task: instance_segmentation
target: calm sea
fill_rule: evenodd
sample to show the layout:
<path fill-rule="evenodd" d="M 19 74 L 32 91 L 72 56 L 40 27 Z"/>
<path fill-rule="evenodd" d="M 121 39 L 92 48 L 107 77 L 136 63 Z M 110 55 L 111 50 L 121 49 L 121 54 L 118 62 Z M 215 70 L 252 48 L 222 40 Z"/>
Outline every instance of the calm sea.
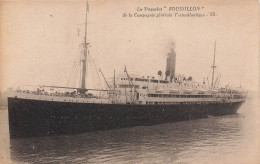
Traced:
<path fill-rule="evenodd" d="M 259 109 L 255 100 L 249 97 L 247 101 L 239 110 L 237 114 L 219 117 L 211 117 L 204 119 L 180 122 L 162 124 L 153 126 L 144 126 L 106 131 L 86 133 L 73 135 L 66 135 L 51 137 L 40 137 L 21 139 L 10 139 L 8 128 L 8 115 L 7 110 L 0 110 L 0 142 L 1 154 L 0 163 L 30 163 L 114 163 L 171 163 L 256 163 L 260 161 L 260 144 L 259 140 L 260 134 L 259 117 L 260 119 Z"/>

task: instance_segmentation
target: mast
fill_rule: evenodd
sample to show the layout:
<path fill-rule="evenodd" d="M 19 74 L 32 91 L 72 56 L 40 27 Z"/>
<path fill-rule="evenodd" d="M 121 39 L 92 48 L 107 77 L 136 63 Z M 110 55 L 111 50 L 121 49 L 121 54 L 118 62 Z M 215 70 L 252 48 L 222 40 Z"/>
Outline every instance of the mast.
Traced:
<path fill-rule="evenodd" d="M 86 66 L 87 58 L 88 50 L 87 35 L 87 13 L 89 12 L 89 8 L 88 3 L 87 1 L 86 8 L 86 13 L 85 28 L 85 33 L 83 47 L 84 45 L 84 57 L 82 61 L 83 64 L 82 69 L 82 76 L 81 85 L 81 89 L 84 91 L 86 88 L 85 82 L 86 74 Z"/>
<path fill-rule="evenodd" d="M 213 64 L 211 68 L 213 69 L 212 78 L 211 89 L 213 89 L 214 76 L 214 72 L 216 67 L 215 65 L 215 61 L 216 47 L 216 40 L 215 42 L 214 51 L 214 55 Z"/>

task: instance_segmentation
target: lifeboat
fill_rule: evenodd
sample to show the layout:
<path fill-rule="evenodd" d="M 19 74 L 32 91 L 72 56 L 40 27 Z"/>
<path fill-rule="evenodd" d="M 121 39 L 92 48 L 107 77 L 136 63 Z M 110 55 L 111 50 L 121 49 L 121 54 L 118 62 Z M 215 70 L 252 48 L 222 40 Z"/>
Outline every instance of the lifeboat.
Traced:
<path fill-rule="evenodd" d="M 162 93 L 167 91 L 164 89 L 158 89 L 154 91 L 156 92 L 154 93 Z"/>
<path fill-rule="evenodd" d="M 194 90 L 193 89 L 185 88 L 183 90 L 184 95 L 185 94 L 191 94 Z"/>
<path fill-rule="evenodd" d="M 176 94 L 179 93 L 179 90 L 177 89 L 170 89 L 169 92 L 174 94 L 175 92 Z"/>
<path fill-rule="evenodd" d="M 209 89 L 208 92 L 212 94 L 216 94 L 218 91 L 219 90 L 213 89 Z"/>
<path fill-rule="evenodd" d="M 200 94 L 205 94 L 207 91 L 208 90 L 200 89 L 196 89 L 197 93 Z"/>

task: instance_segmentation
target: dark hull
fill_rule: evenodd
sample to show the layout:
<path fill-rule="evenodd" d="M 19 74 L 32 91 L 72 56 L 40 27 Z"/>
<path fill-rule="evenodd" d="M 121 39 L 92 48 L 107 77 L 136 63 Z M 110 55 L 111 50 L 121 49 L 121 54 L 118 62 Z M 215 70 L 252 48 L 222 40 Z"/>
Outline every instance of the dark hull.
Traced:
<path fill-rule="evenodd" d="M 93 131 L 105 130 L 118 128 L 157 124 L 178 121 L 182 121 L 194 119 L 205 118 L 209 115 L 217 116 L 236 113 L 243 102 L 229 103 L 199 104 L 181 104 L 159 105 L 142 105 L 120 104 L 92 104 L 82 103 L 62 102 L 58 102 L 12 98 L 8 98 L 9 123 L 10 135 L 11 138 L 24 137 L 43 136 L 48 135 L 69 134 Z"/>

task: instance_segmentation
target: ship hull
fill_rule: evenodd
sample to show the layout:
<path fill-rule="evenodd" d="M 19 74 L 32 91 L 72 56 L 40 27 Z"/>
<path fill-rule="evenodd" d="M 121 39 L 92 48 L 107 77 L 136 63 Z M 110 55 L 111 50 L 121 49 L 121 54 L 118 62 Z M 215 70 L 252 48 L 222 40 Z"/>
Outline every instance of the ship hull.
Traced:
<path fill-rule="evenodd" d="M 8 98 L 9 129 L 11 138 L 43 136 L 66 134 L 70 134 L 86 132 L 105 130 L 127 127 L 153 125 L 163 123 L 196 119 L 209 117 L 208 115 L 218 116 L 236 113 L 243 102 L 223 103 L 191 104 L 144 105 L 128 104 L 98 104 L 84 103 L 62 102 L 48 101 L 13 98 Z"/>

